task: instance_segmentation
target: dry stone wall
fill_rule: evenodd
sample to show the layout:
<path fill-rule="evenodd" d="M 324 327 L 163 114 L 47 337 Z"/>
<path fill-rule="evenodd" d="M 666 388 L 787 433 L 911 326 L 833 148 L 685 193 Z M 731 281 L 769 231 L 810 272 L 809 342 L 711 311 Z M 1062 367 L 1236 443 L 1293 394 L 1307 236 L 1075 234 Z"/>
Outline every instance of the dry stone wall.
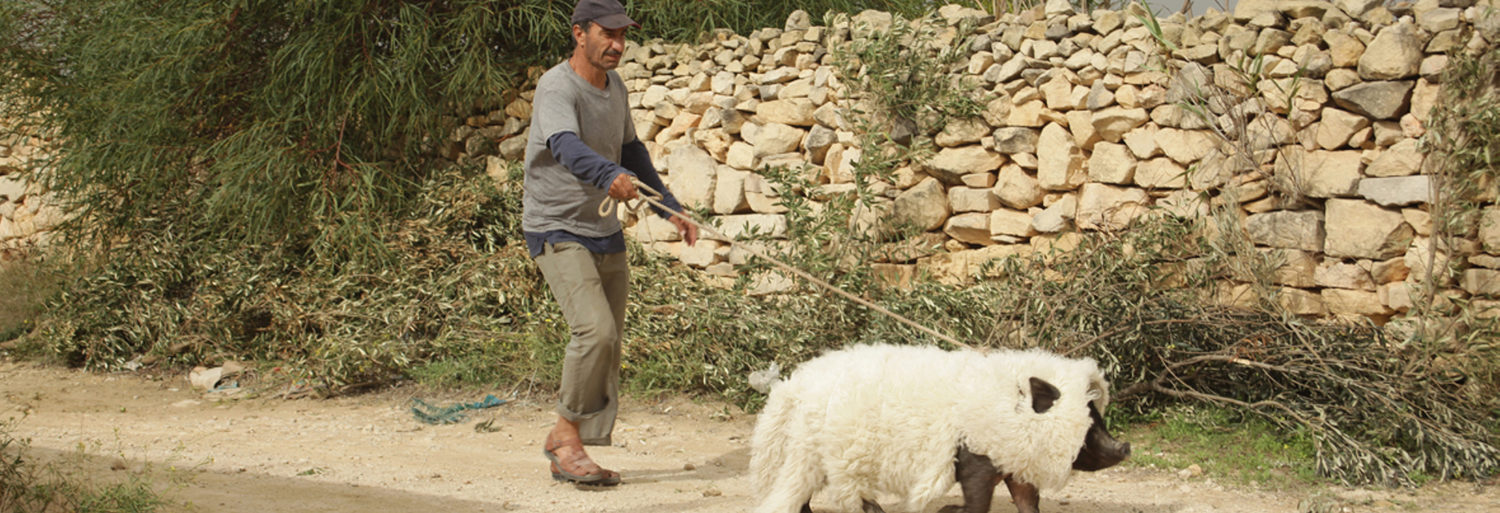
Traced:
<path fill-rule="evenodd" d="M 1134 10 L 1078 12 L 1061 0 L 1031 11 L 997 17 L 958 6 L 943 6 L 930 22 L 939 24 L 938 44 L 962 45 L 969 58 L 958 74 L 993 99 L 979 118 L 954 121 L 932 137 L 936 155 L 872 186 L 879 202 L 862 206 L 855 226 L 875 228 L 895 218 L 925 227 L 924 242 L 871 265 L 897 283 L 923 271 L 946 281 L 962 282 L 989 260 L 1069 244 L 1080 231 L 1122 229 L 1150 210 L 1203 217 L 1214 204 L 1237 205 L 1243 228 L 1259 249 L 1285 262 L 1275 273 L 1279 301 L 1298 314 L 1364 316 L 1381 321 L 1408 310 L 1431 261 L 1431 163 L 1418 144 L 1451 53 L 1485 48 L 1500 40 L 1495 0 L 1428 0 L 1389 8 L 1377 0 L 1242 0 L 1235 12 L 1160 19 L 1161 44 Z M 712 211 L 729 232 L 785 233 L 787 223 L 776 191 L 759 171 L 773 165 L 806 169 L 821 185 L 806 194 L 819 201 L 854 190 L 852 167 L 862 155 L 849 110 L 857 103 L 837 72 L 835 48 L 902 21 L 872 10 L 821 27 L 799 12 L 783 26 L 741 35 L 725 33 L 698 45 L 630 44 L 618 72 L 628 87 L 637 131 L 683 204 Z M 1500 307 L 1500 207 L 1488 205 L 1476 239 L 1439 249 L 1436 260 L 1466 269 L 1439 297 L 1468 299 L 1482 307 Z M 492 164 L 521 157 L 529 107 L 524 95 L 503 110 L 472 118 L 450 141 L 454 157 L 466 149 L 493 148 Z M 645 215 L 628 230 L 648 247 L 715 274 L 731 275 L 744 258 L 724 241 L 710 240 L 685 248 L 667 222 Z M 1184 104 L 1210 90 L 1208 117 L 1194 115 Z M 1247 301 L 1248 285 L 1229 285 L 1222 301 Z M 1243 127 L 1231 145 L 1214 132 Z M 1253 65 L 1253 89 L 1241 80 Z M 781 279 L 763 292 L 791 286 Z"/>
<path fill-rule="evenodd" d="M 39 158 L 43 141 L 33 134 L 17 128 L 11 123 L 0 119 L 0 261 L 18 258 L 30 249 L 46 245 L 51 237 L 51 230 L 61 219 L 60 211 L 53 207 L 49 196 L 43 188 L 22 176 L 22 171 L 32 159 Z"/>

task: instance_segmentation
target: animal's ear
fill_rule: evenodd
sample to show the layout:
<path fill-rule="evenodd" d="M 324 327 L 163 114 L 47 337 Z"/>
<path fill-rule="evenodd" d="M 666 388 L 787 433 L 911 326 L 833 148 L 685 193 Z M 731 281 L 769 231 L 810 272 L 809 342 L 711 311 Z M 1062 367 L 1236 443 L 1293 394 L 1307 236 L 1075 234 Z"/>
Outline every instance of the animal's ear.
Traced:
<path fill-rule="evenodd" d="M 1060 396 L 1060 391 L 1053 385 L 1039 378 L 1033 377 L 1029 379 L 1031 389 L 1032 403 L 1033 410 L 1038 414 L 1047 412 L 1053 405 Z"/>

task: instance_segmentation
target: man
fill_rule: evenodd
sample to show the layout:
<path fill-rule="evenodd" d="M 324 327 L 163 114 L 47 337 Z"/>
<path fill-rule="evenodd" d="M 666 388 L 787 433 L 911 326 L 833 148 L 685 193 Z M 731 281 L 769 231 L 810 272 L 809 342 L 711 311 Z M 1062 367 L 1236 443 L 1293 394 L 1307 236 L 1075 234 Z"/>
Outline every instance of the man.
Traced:
<path fill-rule="evenodd" d="M 627 16 L 619 0 L 580 0 L 572 13 L 571 28 L 575 43 L 571 57 L 548 71 L 538 81 L 526 154 L 522 228 L 530 251 L 569 324 L 571 339 L 566 350 L 556 424 L 547 436 L 544 448 L 554 479 L 592 485 L 610 486 L 620 483 L 620 475 L 593 462 L 584 450 L 584 445 L 609 445 L 618 407 L 618 387 L 625 307 L 629 281 L 624 238 L 619 220 L 612 213 L 600 214 L 599 205 L 607 198 L 629 200 L 638 196 L 632 177 L 664 194 L 662 203 L 681 213 L 680 203 L 665 189 L 646 149 L 636 136 L 627 101 L 628 92 L 614 70 L 622 57 L 626 30 L 640 25 Z M 698 229 L 674 212 L 656 210 L 672 222 L 689 246 L 696 242 Z"/>

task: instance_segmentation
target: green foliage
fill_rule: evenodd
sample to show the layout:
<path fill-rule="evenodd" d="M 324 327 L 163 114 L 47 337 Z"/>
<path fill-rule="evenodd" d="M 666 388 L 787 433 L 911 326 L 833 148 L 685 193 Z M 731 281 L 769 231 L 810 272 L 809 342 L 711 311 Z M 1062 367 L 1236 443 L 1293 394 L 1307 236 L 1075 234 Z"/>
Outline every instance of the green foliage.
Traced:
<path fill-rule="evenodd" d="M 1500 90 L 1496 86 L 1496 69 L 1500 62 L 1500 47 L 1492 43 L 1486 51 L 1454 55 L 1443 73 L 1439 102 L 1433 108 L 1421 143 L 1436 165 L 1429 166 L 1434 184 L 1433 219 L 1439 242 L 1430 246 L 1434 250 L 1453 247 L 1453 238 L 1470 236 L 1479 224 L 1482 206 L 1493 204 L 1500 182 L 1500 127 Z M 1429 275 L 1424 277 L 1424 283 L 1441 283 L 1452 270 L 1429 265 Z M 1429 305 L 1437 289 L 1423 291 Z"/>
<path fill-rule="evenodd" d="M 276 245 L 219 239 L 196 241 L 164 234 L 127 241 L 133 246 L 70 281 L 38 328 L 35 341 L 68 363 L 96 368 L 120 368 L 134 361 L 191 364 L 230 357 L 280 362 L 318 383 L 337 389 L 388 380 L 419 363 L 468 358 L 477 351 L 523 355 L 533 342 L 528 327 L 541 324 L 529 316 L 544 315 L 552 308 L 519 243 L 520 186 L 516 181 L 497 188 L 493 180 L 473 168 L 457 168 L 435 174 L 413 198 L 418 207 L 409 217 L 390 220 L 380 235 L 397 259 L 395 267 L 320 269 L 312 256 Z M 502 361 L 500 369 L 518 367 Z"/>
<path fill-rule="evenodd" d="M 1204 472 L 1214 476 L 1225 476 L 1235 482 L 1277 487 L 1291 487 L 1319 482 L 1319 477 L 1315 469 L 1316 451 L 1314 441 L 1304 433 L 1283 434 L 1276 426 L 1257 416 L 1247 416 L 1244 412 L 1210 406 L 1172 406 L 1155 411 L 1140 421 L 1122 430 L 1117 437 L 1131 441 L 1133 452 L 1128 464 L 1180 470 L 1197 464 Z"/>
<path fill-rule="evenodd" d="M 58 285 L 62 280 L 55 265 L 38 260 L 21 260 L 16 262 L 0 263 L 0 290 L 11 291 L 5 294 L 0 294 L 0 343 L 11 341 L 30 332 L 34 326 L 36 319 L 42 315 L 45 303 L 48 298 L 59 291 Z"/>
<path fill-rule="evenodd" d="M 922 160 L 932 153 L 932 139 L 949 121 L 977 117 L 981 111 L 984 89 L 951 71 L 965 64 L 968 53 L 966 38 L 974 27 L 962 26 L 955 28 L 959 39 L 948 44 L 935 44 L 939 33 L 948 27 L 942 20 L 931 15 L 912 19 L 895 16 L 890 30 L 875 31 L 832 49 L 840 75 L 859 102 L 851 114 L 856 133 L 861 134 L 861 157 L 855 172 L 867 178 L 886 179 L 899 165 Z"/>
<path fill-rule="evenodd" d="M 58 193 L 78 215 L 65 226 L 77 240 L 108 245 L 161 234 L 193 241 L 225 239 L 257 244 L 289 244 L 329 262 L 379 262 L 390 257 L 372 220 L 398 215 L 413 205 L 408 199 L 433 169 L 428 157 L 449 104 L 490 100 L 516 83 L 504 70 L 491 44 L 500 28 L 491 1 L 331 3 L 173 1 L 153 4 L 128 1 L 23 0 L 0 7 L 0 74 L 11 78 L 0 89 L 15 115 L 33 114 L 34 128 L 54 136 L 55 152 L 34 177 Z"/>
<path fill-rule="evenodd" d="M 135 474 L 120 482 L 99 482 L 85 477 L 74 467 L 58 463 L 38 462 L 28 451 L 30 445 L 28 440 L 14 438 L 11 434 L 11 422 L 0 423 L 0 504 L 6 513 L 43 513 L 55 511 L 65 511 L 83 513 L 149 513 L 166 504 L 142 476 Z"/>
<path fill-rule="evenodd" d="M 801 10 L 816 18 L 829 12 L 854 13 L 869 9 L 911 16 L 922 13 L 931 8 L 931 3 L 923 0 L 806 0 L 795 2 L 756 0 L 701 0 L 689 2 L 678 0 L 632 0 L 625 3 L 630 16 L 642 24 L 640 39 L 659 37 L 672 41 L 691 41 L 701 35 L 716 29 L 727 29 L 739 34 L 747 34 L 763 28 L 781 28 L 794 11 Z M 566 12 L 570 12 L 573 0 L 564 0 Z"/>

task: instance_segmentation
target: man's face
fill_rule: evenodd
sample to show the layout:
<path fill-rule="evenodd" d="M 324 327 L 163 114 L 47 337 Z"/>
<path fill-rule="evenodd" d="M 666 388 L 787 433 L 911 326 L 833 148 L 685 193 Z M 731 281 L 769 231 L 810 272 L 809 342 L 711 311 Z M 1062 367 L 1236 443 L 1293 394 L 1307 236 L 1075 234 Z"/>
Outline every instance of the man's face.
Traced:
<path fill-rule="evenodd" d="M 618 66 L 623 53 L 626 32 L 630 26 L 613 29 L 607 29 L 595 23 L 589 23 L 589 29 L 585 32 L 580 25 L 573 26 L 573 33 L 578 45 L 574 52 L 580 52 L 592 66 L 601 70 L 612 70 Z"/>

